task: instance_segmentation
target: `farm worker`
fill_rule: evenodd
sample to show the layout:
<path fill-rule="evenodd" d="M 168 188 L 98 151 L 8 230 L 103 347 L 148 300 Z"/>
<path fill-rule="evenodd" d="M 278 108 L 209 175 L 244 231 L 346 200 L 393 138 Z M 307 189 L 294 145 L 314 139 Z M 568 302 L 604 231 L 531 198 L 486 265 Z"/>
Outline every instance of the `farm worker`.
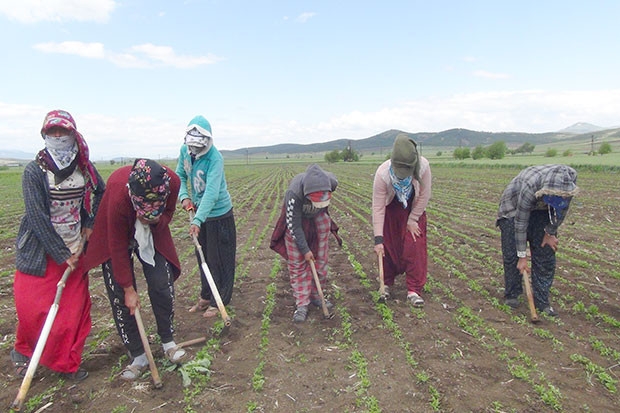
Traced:
<path fill-rule="evenodd" d="M 58 304 L 59 308 L 39 362 L 44 366 L 61 374 L 66 378 L 78 381 L 87 378 L 88 372 L 80 366 L 83 348 L 91 327 L 90 309 L 91 305 L 86 271 L 79 261 L 83 243 L 90 238 L 95 215 L 104 192 L 105 183 L 89 159 L 89 151 L 83 136 L 78 132 L 75 121 L 69 113 L 63 110 L 53 110 L 46 115 L 40 132 L 45 146 L 25 168 L 22 177 L 22 185 L 25 210 L 18 233 L 16 251 L 16 270 L 14 278 L 14 296 L 18 320 L 15 343 L 11 355 L 17 376 L 24 377 L 44 323 L 56 296 L 57 284 L 68 267 L 72 268 Z"/>
<path fill-rule="evenodd" d="M 181 363 L 186 357 L 185 351 L 177 347 L 173 337 L 174 303 L 174 281 L 180 274 L 180 265 L 169 227 L 175 209 L 180 183 L 178 176 L 169 168 L 149 159 L 136 159 L 133 165 L 128 165 L 115 170 L 108 179 L 106 191 L 96 218 L 90 242 L 83 263 L 89 269 L 102 264 L 103 277 L 110 302 L 113 316 L 119 336 L 132 358 L 132 363 L 122 371 L 120 378 L 128 381 L 137 380 L 149 366 L 134 315 L 137 307 L 141 307 L 137 289 L 133 263 L 135 256 L 141 264 L 164 353 L 171 363 Z"/>
<path fill-rule="evenodd" d="M 419 154 L 416 143 L 404 133 L 399 133 L 395 139 L 390 158 L 381 164 L 376 171 L 373 184 L 372 211 L 372 220 L 374 236 L 374 251 L 383 259 L 385 294 L 388 298 L 396 276 L 401 273 L 406 273 L 407 298 L 414 307 L 423 307 L 424 303 L 421 293 L 427 279 L 427 216 L 425 211 L 431 196 L 431 171 L 428 160 Z"/>
<path fill-rule="evenodd" d="M 232 203 L 225 178 L 223 157 L 213 144 L 211 124 L 201 115 L 194 117 L 188 124 L 185 130 L 184 143 L 181 147 L 176 171 L 181 180 L 179 198 L 184 209 L 188 211 L 194 210 L 195 214 L 189 225 L 189 236 L 197 237 L 210 272 L 223 304 L 227 305 L 231 302 L 235 273 L 236 245 L 236 229 Z M 190 312 L 204 312 L 203 316 L 208 318 L 217 315 L 219 311 L 205 274 L 199 264 L 201 285 L 200 296 L 196 304 L 189 309 Z M 202 259 L 196 250 L 196 256 L 200 265 Z"/>
<path fill-rule="evenodd" d="M 572 197 L 578 193 L 579 189 L 576 184 L 577 172 L 571 167 L 564 165 L 543 165 L 525 168 L 510 182 L 501 196 L 496 225 L 500 227 L 504 272 L 506 305 L 515 308 L 519 306 L 518 298 L 522 291 L 522 272 L 529 271 L 526 250 L 528 240 L 532 265 L 532 285 L 535 307 L 549 316 L 558 316 L 549 301 L 549 291 L 552 285 L 556 263 L 555 255 L 559 242 L 557 236 L 558 228 L 566 216 Z"/>
<path fill-rule="evenodd" d="M 285 195 L 282 209 L 271 239 L 270 247 L 286 259 L 289 273 L 290 281 L 296 306 L 293 316 L 293 321 L 298 323 L 306 321 L 309 303 L 320 308 L 322 304 L 314 280 L 310 262 L 314 261 L 321 288 L 324 291 L 327 283 L 328 263 L 328 237 L 331 232 L 335 234 L 340 244 L 341 242 L 337 235 L 337 227 L 332 221 L 328 212 L 328 207 L 333 192 L 339 184 L 334 174 L 324 171 L 318 164 L 312 164 L 307 167 L 306 171 L 295 176 L 290 182 Z M 332 303 L 326 299 L 326 305 L 328 309 L 333 307 Z"/>

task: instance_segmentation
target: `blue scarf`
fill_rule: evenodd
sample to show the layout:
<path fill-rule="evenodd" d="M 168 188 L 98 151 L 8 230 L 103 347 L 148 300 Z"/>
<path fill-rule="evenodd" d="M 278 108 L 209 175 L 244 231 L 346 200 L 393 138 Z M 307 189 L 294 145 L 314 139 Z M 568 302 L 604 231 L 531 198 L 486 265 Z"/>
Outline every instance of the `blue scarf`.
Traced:
<path fill-rule="evenodd" d="M 403 179 L 399 179 L 394 173 L 392 168 L 390 165 L 389 171 L 391 183 L 395 191 L 396 196 L 398 200 L 403 206 L 403 208 L 407 208 L 408 200 L 413 192 L 412 177 L 413 176 L 409 176 Z"/>
<path fill-rule="evenodd" d="M 569 200 L 557 195 L 543 195 L 542 199 L 548 206 L 554 210 L 554 215 L 561 220 L 564 216 L 568 208 L 569 204 Z M 550 218 L 551 216 L 551 210 L 550 212 Z M 554 224 L 556 222 L 551 222 Z"/>

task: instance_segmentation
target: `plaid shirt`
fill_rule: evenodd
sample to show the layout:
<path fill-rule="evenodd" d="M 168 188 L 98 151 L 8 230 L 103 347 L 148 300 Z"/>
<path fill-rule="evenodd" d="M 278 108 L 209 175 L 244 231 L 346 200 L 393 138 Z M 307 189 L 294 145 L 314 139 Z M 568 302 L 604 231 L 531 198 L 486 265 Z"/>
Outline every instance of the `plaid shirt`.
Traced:
<path fill-rule="evenodd" d="M 521 171 L 508 185 L 501 196 L 497 219 L 508 218 L 514 218 L 515 236 L 516 245 L 518 254 L 525 256 L 527 241 L 527 230 L 531 212 L 535 210 L 544 210 L 549 208 L 542 200 L 542 195 L 549 194 L 567 196 L 575 192 L 576 172 L 571 168 L 564 165 L 542 165 L 529 167 Z M 551 221 L 545 226 L 545 232 L 550 235 L 557 235 L 557 231 L 567 213 Z M 567 200 L 570 204 L 570 196 Z"/>

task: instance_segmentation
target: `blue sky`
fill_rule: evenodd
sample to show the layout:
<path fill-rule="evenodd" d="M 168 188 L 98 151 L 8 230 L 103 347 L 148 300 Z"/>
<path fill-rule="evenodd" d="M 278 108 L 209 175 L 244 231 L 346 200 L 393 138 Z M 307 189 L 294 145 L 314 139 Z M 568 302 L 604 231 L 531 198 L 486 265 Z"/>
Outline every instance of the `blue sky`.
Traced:
<path fill-rule="evenodd" d="M 411 132 L 435 132 L 455 128 L 489 131 L 550 132 L 584 121 L 605 127 L 620 126 L 620 55 L 618 51 L 620 1 L 495 1 L 438 0 L 368 1 L 102 0 L 0 0 L 0 42 L 2 53 L 0 97 L 0 146 L 33 153 L 43 147 L 39 131 L 45 112 L 62 107 L 72 113 L 90 148 L 93 161 L 118 156 L 177 157 L 186 123 L 200 113 L 212 123 L 215 146 L 222 150 L 286 143 L 313 143 L 343 138 L 363 139 L 393 128 Z"/>

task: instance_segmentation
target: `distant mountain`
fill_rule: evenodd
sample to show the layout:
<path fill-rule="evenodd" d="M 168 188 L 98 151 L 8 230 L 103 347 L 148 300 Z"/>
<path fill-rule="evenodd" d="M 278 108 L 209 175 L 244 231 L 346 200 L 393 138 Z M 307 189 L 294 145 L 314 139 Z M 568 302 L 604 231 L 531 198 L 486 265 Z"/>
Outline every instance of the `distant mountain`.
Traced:
<path fill-rule="evenodd" d="M 17 150 L 0 150 L 0 159 L 6 159 L 27 160 L 31 160 L 35 158 L 35 154 Z"/>
<path fill-rule="evenodd" d="M 558 142 L 558 141 L 583 139 L 589 142 L 593 133 L 596 135 L 607 136 L 620 133 L 620 128 L 612 129 L 605 129 L 601 128 L 596 131 L 590 129 L 582 133 L 567 131 L 577 125 L 589 125 L 582 123 L 561 131 L 535 134 L 515 132 L 484 132 L 465 129 L 452 129 L 440 132 L 405 133 L 422 147 L 445 148 L 486 146 L 497 141 L 503 141 L 510 147 L 517 147 L 526 142 L 536 145 Z M 399 130 L 389 130 L 371 137 L 359 140 L 341 139 L 321 143 L 305 144 L 282 144 L 233 150 L 221 150 L 223 155 L 229 157 L 241 157 L 257 155 L 263 156 L 308 153 L 324 153 L 336 150 L 344 150 L 349 144 L 357 152 L 369 153 L 373 152 L 384 153 L 390 149 Z M 577 131 L 577 127 L 571 130 Z M 582 137 L 581 133 L 587 135 Z"/>
<path fill-rule="evenodd" d="M 610 128 L 605 128 L 588 123 L 583 122 L 579 122 L 570 126 L 559 131 L 560 133 L 579 134 L 589 133 L 604 130 Z"/>

